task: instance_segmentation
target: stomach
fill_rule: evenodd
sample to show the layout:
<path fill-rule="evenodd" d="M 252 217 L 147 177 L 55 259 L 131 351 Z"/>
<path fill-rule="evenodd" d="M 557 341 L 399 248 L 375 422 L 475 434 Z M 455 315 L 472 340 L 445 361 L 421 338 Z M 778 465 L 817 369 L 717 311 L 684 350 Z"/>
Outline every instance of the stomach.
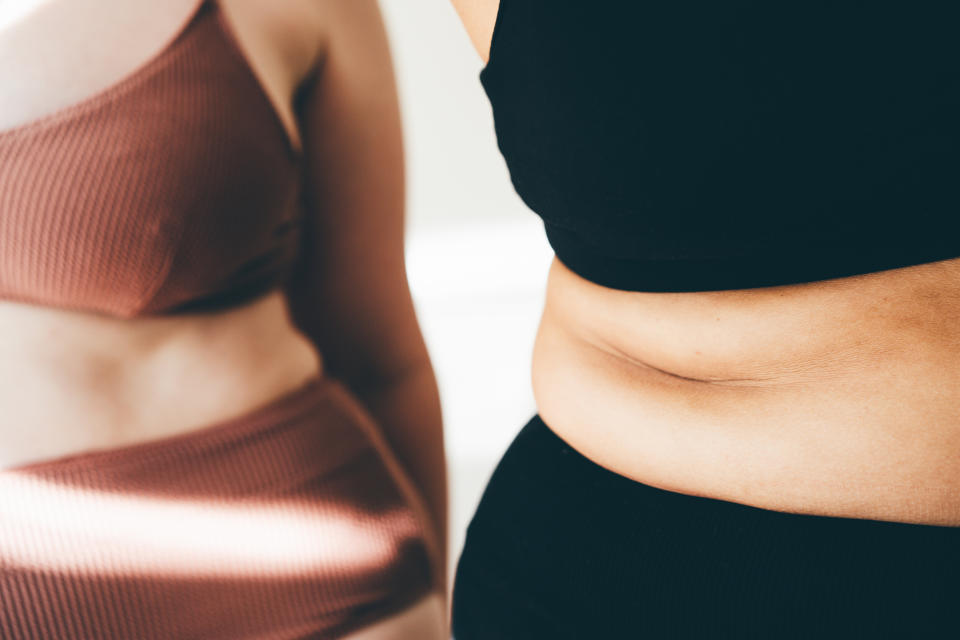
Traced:
<path fill-rule="evenodd" d="M 648 293 L 611 290 L 588 282 L 555 260 L 551 268 L 545 307 L 534 350 L 533 381 L 538 410 L 547 425 L 578 451 L 611 471 L 659 488 L 788 512 L 945 525 L 960 524 L 960 259 L 808 284 L 746 290 L 685 293 Z"/>
<path fill-rule="evenodd" d="M 283 291 L 277 290 L 244 305 L 224 311 L 140 318 L 131 320 L 0 301 L 0 406 L 4 412 L 0 430 L 0 470 L 81 452 L 115 447 L 189 432 L 246 414 L 299 387 L 322 372 L 321 359 L 313 345 L 292 323 Z"/>

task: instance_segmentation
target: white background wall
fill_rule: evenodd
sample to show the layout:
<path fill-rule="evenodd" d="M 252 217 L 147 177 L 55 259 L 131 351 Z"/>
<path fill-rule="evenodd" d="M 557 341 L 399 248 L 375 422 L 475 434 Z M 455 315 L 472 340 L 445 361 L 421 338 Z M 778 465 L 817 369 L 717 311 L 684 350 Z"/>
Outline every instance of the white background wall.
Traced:
<path fill-rule="evenodd" d="M 408 163 L 408 271 L 424 333 L 436 368 L 444 409 L 451 488 L 451 553 L 457 558 L 465 529 L 489 474 L 511 439 L 535 411 L 529 380 L 531 348 L 542 304 L 543 284 L 551 254 L 538 219 L 515 196 L 495 141 L 490 108 L 478 80 L 481 64 L 448 0 L 380 0 L 391 35 L 404 113 Z"/>

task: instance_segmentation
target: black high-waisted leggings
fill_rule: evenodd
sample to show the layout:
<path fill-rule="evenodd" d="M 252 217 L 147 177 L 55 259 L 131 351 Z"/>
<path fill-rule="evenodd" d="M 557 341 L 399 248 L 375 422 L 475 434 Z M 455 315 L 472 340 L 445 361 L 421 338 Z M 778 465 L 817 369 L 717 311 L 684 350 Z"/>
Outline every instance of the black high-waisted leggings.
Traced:
<path fill-rule="evenodd" d="M 518 435 L 492 477 L 470 528 L 456 576 L 452 609 L 455 640 L 531 639 L 736 638 L 960 638 L 960 528 L 942 527 L 782 513 L 656 489 L 605 470 L 571 449 L 536 416 Z"/>

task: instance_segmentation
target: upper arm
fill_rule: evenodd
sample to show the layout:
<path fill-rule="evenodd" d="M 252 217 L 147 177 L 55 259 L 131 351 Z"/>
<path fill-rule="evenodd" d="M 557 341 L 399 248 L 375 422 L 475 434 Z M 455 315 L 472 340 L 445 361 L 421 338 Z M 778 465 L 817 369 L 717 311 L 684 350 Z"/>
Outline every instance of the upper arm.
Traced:
<path fill-rule="evenodd" d="M 488 61 L 491 42 L 497 18 L 499 7 L 501 0 L 450 0 L 459 14 L 474 45 L 484 62 Z"/>
<path fill-rule="evenodd" d="M 305 211 L 303 255 L 288 292 L 294 321 L 318 346 L 332 372 L 348 380 L 401 368 L 425 355 L 406 281 L 403 246 L 404 214 L 404 168 L 400 116 L 388 42 L 376 0 L 328 0 L 324 4 L 325 53 L 313 78 L 303 89 L 297 104 L 305 155 Z"/>

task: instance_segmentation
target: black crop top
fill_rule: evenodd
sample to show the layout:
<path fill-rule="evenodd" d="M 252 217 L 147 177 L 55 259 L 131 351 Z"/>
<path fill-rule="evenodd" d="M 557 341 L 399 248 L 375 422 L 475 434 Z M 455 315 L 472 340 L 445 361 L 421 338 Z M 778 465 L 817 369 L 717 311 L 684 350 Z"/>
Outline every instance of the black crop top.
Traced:
<path fill-rule="evenodd" d="M 559 259 L 575 272 L 598 284 L 625 290 L 678 291 L 731 289 L 808 282 L 960 257 L 960 3 L 829 0 L 782 2 L 735 0 L 502 0 L 489 63 L 480 76 L 493 106 L 498 142 L 519 195 L 544 219 L 548 238 Z"/>

